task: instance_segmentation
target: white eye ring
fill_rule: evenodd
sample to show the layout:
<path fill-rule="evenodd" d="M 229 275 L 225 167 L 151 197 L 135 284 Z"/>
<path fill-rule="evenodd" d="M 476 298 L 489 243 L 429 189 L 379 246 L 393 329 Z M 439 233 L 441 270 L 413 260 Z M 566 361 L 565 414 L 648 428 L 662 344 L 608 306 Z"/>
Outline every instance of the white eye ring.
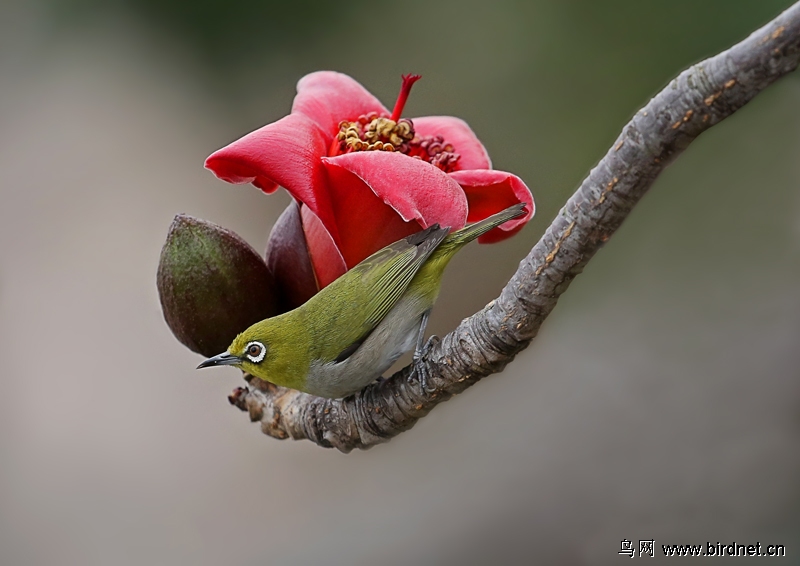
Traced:
<path fill-rule="evenodd" d="M 265 346 L 260 342 L 256 341 L 252 341 L 247 344 L 245 348 L 245 355 L 251 362 L 255 363 L 259 363 L 264 360 L 267 350 Z M 251 355 L 249 352 L 252 346 L 255 346 L 259 348 L 258 355 Z"/>

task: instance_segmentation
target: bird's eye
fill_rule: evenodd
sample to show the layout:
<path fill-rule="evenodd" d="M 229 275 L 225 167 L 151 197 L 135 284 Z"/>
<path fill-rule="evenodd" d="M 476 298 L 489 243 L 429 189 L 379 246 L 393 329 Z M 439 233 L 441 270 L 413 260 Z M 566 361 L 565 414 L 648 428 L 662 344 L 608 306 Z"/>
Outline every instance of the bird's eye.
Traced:
<path fill-rule="evenodd" d="M 264 358 L 266 354 L 266 347 L 262 343 L 258 342 L 251 342 L 246 345 L 245 353 L 247 357 L 251 362 L 256 363 L 260 363 Z"/>

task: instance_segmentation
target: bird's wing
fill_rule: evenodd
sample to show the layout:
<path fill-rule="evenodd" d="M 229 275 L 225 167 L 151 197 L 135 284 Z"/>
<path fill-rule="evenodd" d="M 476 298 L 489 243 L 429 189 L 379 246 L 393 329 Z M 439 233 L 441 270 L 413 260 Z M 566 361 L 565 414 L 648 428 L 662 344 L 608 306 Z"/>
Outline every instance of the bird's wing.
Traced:
<path fill-rule="evenodd" d="M 335 344 L 326 336 L 320 336 L 320 345 L 326 352 L 325 358 L 335 361 L 341 361 L 349 357 L 396 304 L 421 266 L 447 235 L 450 229 L 435 225 L 385 247 L 364 260 L 310 300 L 320 303 L 315 306 L 326 328 L 337 328 Z M 335 302 L 329 297 L 338 297 Z"/>

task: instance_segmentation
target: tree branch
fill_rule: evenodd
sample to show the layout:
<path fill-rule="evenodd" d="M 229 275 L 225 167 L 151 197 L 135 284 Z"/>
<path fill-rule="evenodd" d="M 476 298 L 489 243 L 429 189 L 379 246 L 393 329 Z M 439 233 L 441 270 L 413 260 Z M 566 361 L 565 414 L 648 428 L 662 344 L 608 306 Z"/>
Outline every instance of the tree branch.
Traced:
<path fill-rule="evenodd" d="M 738 110 L 774 81 L 797 68 L 800 59 L 800 2 L 737 45 L 682 72 L 632 118 L 603 159 L 592 170 L 524 260 L 499 297 L 457 327 L 442 340 L 433 342 L 423 358 L 436 391 L 424 395 L 417 381 L 407 382 L 408 367 L 346 399 L 331 400 L 281 388 L 246 375 L 250 387 L 237 388 L 229 398 L 232 404 L 249 413 L 252 420 L 259 422 L 264 433 L 277 438 L 308 439 L 318 444 L 348 452 L 354 448 L 364 449 L 385 441 L 406 430 L 435 407 L 490 374 L 501 371 L 532 340 L 562 294 L 596 252 L 618 228 L 664 168 L 700 134 Z"/>

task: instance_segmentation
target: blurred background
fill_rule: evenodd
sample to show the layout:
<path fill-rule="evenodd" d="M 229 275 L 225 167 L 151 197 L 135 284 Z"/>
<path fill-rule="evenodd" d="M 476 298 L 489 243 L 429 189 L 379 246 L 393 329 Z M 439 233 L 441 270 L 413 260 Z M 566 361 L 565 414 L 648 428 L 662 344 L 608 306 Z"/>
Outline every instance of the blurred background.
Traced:
<path fill-rule="evenodd" d="M 444 405 L 387 445 L 347 456 L 310 444 L 268 438 L 225 398 L 242 381 L 236 370 L 194 372 L 200 358 L 175 341 L 162 319 L 154 280 L 160 249 L 173 215 L 184 212 L 223 224 L 263 250 L 272 224 L 289 200 L 283 192 L 267 197 L 253 187 L 226 185 L 201 167 L 210 152 L 289 111 L 296 81 L 309 71 L 332 68 L 352 75 L 391 107 L 404 72 L 421 73 L 404 115 L 452 114 L 466 119 L 487 147 L 496 168 L 520 174 L 534 191 L 538 215 L 515 239 L 494 246 L 470 246 L 452 264 L 429 330 L 441 335 L 495 297 L 522 258 L 633 113 L 683 68 L 740 40 L 791 4 L 787 1 L 536 1 L 364 2 L 212 0 L 0 0 L 0 563 L 9 565 L 270 564 L 616 564 L 622 538 L 668 544 L 785 544 L 792 564 L 800 557 L 800 197 L 800 75 L 788 76 L 700 139 L 666 171 L 618 233 L 573 283 L 531 347 L 506 369 Z"/>

